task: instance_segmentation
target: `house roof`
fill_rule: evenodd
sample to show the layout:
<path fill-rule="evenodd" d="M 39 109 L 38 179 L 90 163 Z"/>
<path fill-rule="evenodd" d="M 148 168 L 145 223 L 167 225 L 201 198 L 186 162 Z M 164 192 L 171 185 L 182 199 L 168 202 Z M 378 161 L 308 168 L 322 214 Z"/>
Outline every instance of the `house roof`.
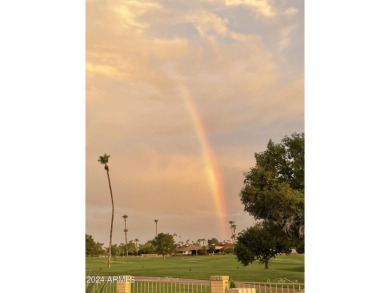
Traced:
<path fill-rule="evenodd" d="M 203 248 L 200 246 L 191 244 L 191 245 L 186 246 L 186 245 L 178 247 L 177 248 L 176 250 L 179 252 L 184 252 L 186 251 L 199 250 Z"/>
<path fill-rule="evenodd" d="M 226 243 L 223 247 L 222 249 L 225 249 L 229 247 L 234 247 L 234 244 L 230 243 Z"/>

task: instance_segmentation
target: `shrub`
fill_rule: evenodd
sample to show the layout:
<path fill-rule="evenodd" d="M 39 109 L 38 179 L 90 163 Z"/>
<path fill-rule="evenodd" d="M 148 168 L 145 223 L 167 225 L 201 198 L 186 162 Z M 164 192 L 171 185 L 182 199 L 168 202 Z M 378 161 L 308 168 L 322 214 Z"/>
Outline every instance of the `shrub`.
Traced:
<path fill-rule="evenodd" d="M 233 247 L 228 247 L 224 249 L 224 253 L 227 254 L 232 254 L 234 251 Z"/>

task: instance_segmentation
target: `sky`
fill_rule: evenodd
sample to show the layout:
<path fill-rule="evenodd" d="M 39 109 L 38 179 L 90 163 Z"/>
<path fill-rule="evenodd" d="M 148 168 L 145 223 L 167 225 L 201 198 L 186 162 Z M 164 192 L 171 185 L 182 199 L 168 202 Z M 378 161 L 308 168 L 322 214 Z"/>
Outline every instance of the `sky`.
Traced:
<path fill-rule="evenodd" d="M 168 0 L 163 1 L 87 0 L 86 5 L 86 233 L 108 246 L 111 215 L 111 202 L 106 172 L 97 159 L 106 152 L 110 157 L 110 172 L 115 208 L 113 243 L 124 243 L 124 222 L 121 215 L 127 214 L 128 239 L 139 239 L 142 243 L 155 237 L 154 219 L 158 219 L 158 232 L 180 235 L 183 241 L 215 237 L 219 240 L 228 240 L 230 236 L 228 220 L 236 221 L 238 232 L 255 223 L 254 218 L 245 212 L 239 198 L 245 172 L 255 165 L 254 153 L 264 151 L 268 140 L 280 141 L 285 135 L 304 130 L 304 1 L 250 0 L 206 0 L 190 1 Z"/>

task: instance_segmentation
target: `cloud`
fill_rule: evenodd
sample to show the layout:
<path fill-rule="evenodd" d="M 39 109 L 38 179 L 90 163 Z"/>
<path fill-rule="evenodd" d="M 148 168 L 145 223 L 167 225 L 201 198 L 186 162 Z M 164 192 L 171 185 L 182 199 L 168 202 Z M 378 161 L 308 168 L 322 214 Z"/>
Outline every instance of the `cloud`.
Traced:
<path fill-rule="evenodd" d="M 255 11 L 257 15 L 259 15 L 263 16 L 267 18 L 271 18 L 275 16 L 276 14 L 274 9 L 270 3 L 269 2 L 271 1 L 267 0 L 226 0 L 225 3 L 228 6 L 236 6 L 241 5 L 246 6 L 250 8 Z"/>
<path fill-rule="evenodd" d="M 121 80 L 130 80 L 130 75 L 124 72 L 121 72 L 115 67 L 107 65 L 103 65 L 88 63 L 86 63 L 86 70 L 91 73 L 103 75 L 110 78 Z"/>
<path fill-rule="evenodd" d="M 135 93 L 140 100 L 147 93 L 149 99 L 153 97 L 153 91 L 155 99 L 161 99 L 183 103 L 182 97 L 178 96 L 177 83 L 181 82 L 187 85 L 205 114 L 206 124 L 211 129 L 223 126 L 211 114 L 213 110 L 221 100 L 230 101 L 219 106 L 224 111 L 232 117 L 232 121 L 239 120 L 241 115 L 234 115 L 234 103 L 243 103 L 238 101 L 238 97 L 245 96 L 245 103 L 249 103 L 248 108 L 253 99 L 258 99 L 258 91 L 275 82 L 279 74 L 271 52 L 265 49 L 261 36 L 252 34 L 244 34 L 228 29 L 229 20 L 209 11 L 201 10 L 188 10 L 178 17 L 178 22 L 192 24 L 197 30 L 202 40 L 202 47 L 195 39 L 146 37 L 146 32 L 135 32 L 129 27 L 126 38 L 109 28 L 105 28 L 97 39 L 92 39 L 87 46 L 87 74 L 100 75 L 136 86 L 141 92 Z M 107 12 L 101 12 L 97 17 L 89 19 L 91 27 L 99 24 L 102 18 L 111 19 L 112 15 Z M 208 103 L 208 108 L 202 108 L 203 101 Z M 154 109 L 149 107 L 149 112 Z"/>
<path fill-rule="evenodd" d="M 133 1 L 127 0 L 129 1 L 114 1 L 115 5 L 112 6 L 112 10 L 118 15 L 118 22 L 122 22 L 125 27 L 129 27 L 139 29 L 139 31 L 142 31 L 149 26 L 148 22 L 141 21 L 138 19 L 149 11 L 161 8 L 159 4 L 151 2 L 139 1 Z"/>
<path fill-rule="evenodd" d="M 293 7 L 290 7 L 284 11 L 283 14 L 286 15 L 290 16 L 295 15 L 299 13 L 299 10 L 297 8 Z"/>
<path fill-rule="evenodd" d="M 229 19 L 207 10 L 184 10 L 174 22 L 193 25 L 199 33 L 200 40 L 193 36 L 187 38 L 179 37 L 168 38 L 148 35 L 148 31 L 136 32 L 127 28 L 126 38 L 109 28 L 102 31 L 99 38 L 91 40 L 87 47 L 87 83 L 89 87 L 87 98 L 89 116 L 93 122 L 89 128 L 101 129 L 95 133 L 90 132 L 90 139 L 101 134 L 106 125 L 111 125 L 111 129 L 107 136 L 118 143 L 122 142 L 126 131 L 132 135 L 132 143 L 138 140 L 143 142 L 144 147 L 151 149 L 157 147 L 164 152 L 169 149 L 169 139 L 175 138 L 181 143 L 180 139 L 192 139 L 195 135 L 194 128 L 187 112 L 185 102 L 178 89 L 178 83 L 184 84 L 193 97 L 210 136 L 242 127 L 246 124 L 267 125 L 284 117 L 290 111 L 286 107 L 286 95 L 296 102 L 301 109 L 302 101 L 285 92 L 279 95 L 282 89 L 291 87 L 278 82 L 282 77 L 273 53 L 266 49 L 263 39 L 259 34 L 245 34 L 229 29 Z M 108 9 L 109 12 L 102 12 L 94 18 L 89 19 L 91 27 L 100 23 L 103 18 L 111 19 L 116 12 Z M 286 41 L 281 42 L 281 46 L 288 46 L 291 29 L 279 33 Z M 91 118 L 104 112 L 110 114 L 95 119 Z M 110 103 L 103 103 L 105 96 L 110 96 Z M 176 151 L 181 150 L 179 146 L 171 149 Z M 303 113 L 291 111 L 295 116 Z M 173 13 L 165 11 L 166 17 Z M 183 145 L 185 150 L 189 148 L 188 144 Z M 164 11 L 163 6 L 155 6 Z M 145 11 L 141 10 L 139 14 L 144 15 Z M 135 20 L 140 17 L 135 14 Z M 110 78 L 110 82 L 103 78 Z"/>
<path fill-rule="evenodd" d="M 228 22 L 228 19 L 223 19 L 212 13 L 207 11 L 198 11 L 196 12 L 190 12 L 186 17 L 187 21 L 194 23 L 196 28 L 201 36 L 204 36 L 208 34 L 212 31 L 216 32 L 216 33 L 225 37 L 228 35 L 228 30 L 226 26 Z"/>
<path fill-rule="evenodd" d="M 124 129 L 132 132 L 134 136 L 152 143 L 154 136 L 172 137 L 177 136 L 187 137 L 191 135 L 193 128 L 186 112 L 183 98 L 178 92 L 178 83 L 184 84 L 192 95 L 200 112 L 205 125 L 210 134 L 241 127 L 243 124 L 255 121 L 267 124 L 284 117 L 285 101 L 274 94 L 290 86 L 280 81 L 283 77 L 274 53 L 267 49 L 261 35 L 244 33 L 229 29 L 229 17 L 223 17 L 209 10 L 201 9 L 188 9 L 180 13 L 176 10 L 169 11 L 164 5 L 152 2 L 129 1 L 125 2 L 106 2 L 106 9 L 94 10 L 95 14 L 86 18 L 89 31 L 101 31 L 98 35 L 89 34 L 87 40 L 87 82 L 88 92 L 87 99 L 92 117 L 104 110 L 116 116 L 105 116 L 95 120 L 103 126 L 108 123 L 114 127 L 109 136 L 120 138 Z M 146 14 L 156 10 L 161 11 L 159 23 L 166 17 L 168 23 L 172 24 L 171 14 L 178 14 L 174 22 L 179 25 L 192 24 L 199 33 L 199 39 L 195 36 L 181 37 L 176 36 L 168 38 L 147 33 L 153 28 L 155 18 Z M 110 7 L 117 7 L 119 3 L 126 3 L 127 7 L 133 7 L 131 19 L 138 22 L 148 24 L 143 26 L 146 30 L 139 30 L 129 27 L 125 30 L 118 32 L 115 25 L 102 27 L 102 23 L 116 24 L 112 19 L 123 18 L 117 10 Z M 294 26 L 288 26 L 274 32 L 280 35 L 279 51 L 285 50 L 291 42 L 291 36 Z M 266 115 L 258 116 L 254 109 L 274 109 Z M 104 96 L 111 96 L 109 105 L 102 103 Z M 158 121 L 150 117 L 160 117 Z M 217 110 L 223 119 L 216 115 Z M 248 5 L 249 1 L 243 1 Z M 234 1 L 229 4 L 234 5 Z"/>
<path fill-rule="evenodd" d="M 279 44 L 279 51 L 282 51 L 286 49 L 290 44 L 291 40 L 291 36 L 296 27 L 295 25 L 288 25 L 290 26 L 283 27 L 279 32 L 280 37 Z"/>

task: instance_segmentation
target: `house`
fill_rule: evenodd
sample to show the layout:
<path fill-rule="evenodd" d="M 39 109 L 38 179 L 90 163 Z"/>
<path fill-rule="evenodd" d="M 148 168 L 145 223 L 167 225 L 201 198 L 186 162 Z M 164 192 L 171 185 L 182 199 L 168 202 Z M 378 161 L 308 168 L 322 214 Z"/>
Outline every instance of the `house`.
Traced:
<path fill-rule="evenodd" d="M 230 247 L 234 249 L 234 244 L 230 243 L 225 243 L 222 249 L 223 252 L 225 249 Z"/>
<path fill-rule="evenodd" d="M 177 247 L 176 251 L 177 251 L 178 254 L 183 255 L 197 255 L 199 250 L 203 249 L 201 248 L 203 247 L 196 245 L 192 244 L 190 245 L 185 245 Z"/>
<path fill-rule="evenodd" d="M 217 243 L 216 245 L 215 243 L 214 249 L 214 253 L 217 253 L 222 252 L 223 246 L 224 248 L 224 243 Z"/>
<path fill-rule="evenodd" d="M 213 253 L 217 253 L 215 254 L 222 253 L 226 248 L 230 247 L 234 248 L 234 244 L 227 242 L 218 242 L 220 243 L 213 244 L 214 249 Z"/>

